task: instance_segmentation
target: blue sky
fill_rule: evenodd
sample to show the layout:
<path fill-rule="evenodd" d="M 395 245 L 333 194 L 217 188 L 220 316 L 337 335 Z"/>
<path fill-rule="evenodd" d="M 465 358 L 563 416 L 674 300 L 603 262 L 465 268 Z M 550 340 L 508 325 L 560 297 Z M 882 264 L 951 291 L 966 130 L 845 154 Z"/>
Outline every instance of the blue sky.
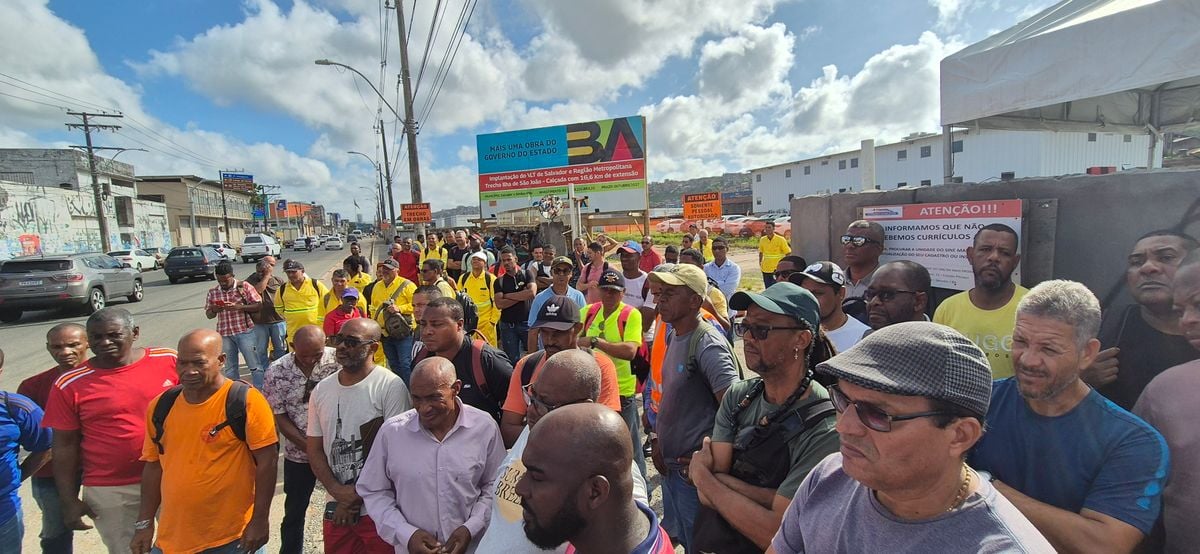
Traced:
<path fill-rule="evenodd" d="M 476 3 L 462 43 L 418 139 L 425 197 L 438 209 L 476 202 L 475 134 L 634 114 L 647 116 L 648 168 L 652 179 L 697 177 L 757 167 L 853 147 L 864 137 L 886 142 L 916 131 L 937 130 L 937 64 L 941 58 L 1052 4 L 1049 0 L 904 0 L 900 1 L 676 0 L 495 0 Z M 77 0 L 0 0 L 0 94 L 0 147 L 44 147 L 78 143 L 81 138 L 65 130 L 65 108 L 116 107 L 128 116 L 120 133 L 98 137 L 98 143 L 151 149 L 121 155 L 143 174 L 188 173 L 212 176 L 221 168 L 242 168 L 295 200 L 316 200 L 347 216 L 354 212 L 350 198 L 371 196 L 357 187 L 373 185 L 374 170 L 348 149 L 382 157 L 372 126 L 379 106 L 369 86 L 345 72 L 312 64 L 312 59 L 328 58 L 352 65 L 370 77 L 394 102 L 399 61 L 394 11 L 381 9 L 380 0 L 312 0 L 305 2 L 199 0 L 82 2 Z M 447 0 L 416 105 L 426 105 L 465 0 Z M 410 50 L 414 65 L 422 59 L 436 1 L 404 0 L 414 22 Z M 394 157 L 397 203 L 408 201 L 407 168 Z M 383 108 L 390 148 L 398 149 L 393 117 Z M 380 85 L 381 42 L 387 46 L 387 65 Z"/>

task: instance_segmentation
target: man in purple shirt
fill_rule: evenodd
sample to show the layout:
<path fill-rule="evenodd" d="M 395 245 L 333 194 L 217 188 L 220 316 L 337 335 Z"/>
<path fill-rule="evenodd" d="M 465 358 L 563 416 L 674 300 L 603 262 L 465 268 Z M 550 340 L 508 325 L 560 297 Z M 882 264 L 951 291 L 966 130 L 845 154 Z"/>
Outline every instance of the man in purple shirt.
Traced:
<path fill-rule="evenodd" d="M 391 545 L 413 552 L 448 552 L 456 554 L 474 551 L 491 515 L 493 482 L 505 455 L 504 445 L 497 425 L 489 414 L 461 402 L 457 397 L 462 385 L 450 360 L 432 356 L 417 364 L 410 379 L 413 408 L 387 421 L 380 430 L 356 486 L 367 513 L 374 520 L 379 536 Z"/>

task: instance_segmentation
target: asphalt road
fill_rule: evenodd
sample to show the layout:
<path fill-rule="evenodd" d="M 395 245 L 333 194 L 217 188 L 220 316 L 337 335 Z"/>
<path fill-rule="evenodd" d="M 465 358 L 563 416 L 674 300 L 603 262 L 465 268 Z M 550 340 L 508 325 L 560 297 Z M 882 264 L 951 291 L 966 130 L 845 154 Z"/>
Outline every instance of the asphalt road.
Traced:
<path fill-rule="evenodd" d="M 123 306 L 130 311 L 140 329 L 140 339 L 134 346 L 157 346 L 175 348 L 180 337 L 188 331 L 199 328 L 215 328 L 215 320 L 205 318 L 203 307 L 206 291 L 216 285 L 215 281 L 199 280 L 186 280 L 174 285 L 169 284 L 162 270 L 142 273 L 145 290 L 144 300 L 139 303 L 129 303 L 123 299 L 113 301 L 110 306 Z M 54 365 L 45 348 L 45 334 L 54 325 L 64 322 L 85 323 L 87 317 L 77 312 L 41 311 L 27 313 L 18 323 L 0 325 L 0 346 L 5 354 L 3 372 L 0 376 L 0 389 L 14 392 L 21 381 Z M 284 251 L 282 258 L 295 258 L 303 263 L 309 275 L 323 279 L 328 284 L 329 275 L 349 253 L 348 249 L 331 251 L 315 250 L 311 253 Z M 21 487 L 20 493 L 24 516 L 25 531 L 23 552 L 39 552 L 38 535 L 41 529 L 41 514 L 26 485 Z M 324 491 L 318 485 L 308 511 L 305 552 L 321 552 L 321 524 Z M 271 512 L 272 532 L 268 548 L 275 552 L 279 546 L 278 528 L 283 515 L 282 456 L 279 463 L 280 470 Z M 96 531 L 90 530 L 75 534 L 75 552 L 104 552 L 104 547 Z M 240 280 L 254 271 L 254 265 L 239 262 L 235 263 L 235 272 Z M 276 269 L 282 276 L 282 260 Z"/>

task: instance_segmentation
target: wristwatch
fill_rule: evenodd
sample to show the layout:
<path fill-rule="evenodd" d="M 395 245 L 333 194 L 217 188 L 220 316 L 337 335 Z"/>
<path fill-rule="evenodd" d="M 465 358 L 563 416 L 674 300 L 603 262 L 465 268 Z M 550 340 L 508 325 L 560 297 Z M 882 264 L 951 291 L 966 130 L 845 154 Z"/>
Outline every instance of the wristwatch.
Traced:
<path fill-rule="evenodd" d="M 598 337 L 591 337 L 590 342 L 590 347 L 594 349 L 596 348 L 599 340 Z"/>

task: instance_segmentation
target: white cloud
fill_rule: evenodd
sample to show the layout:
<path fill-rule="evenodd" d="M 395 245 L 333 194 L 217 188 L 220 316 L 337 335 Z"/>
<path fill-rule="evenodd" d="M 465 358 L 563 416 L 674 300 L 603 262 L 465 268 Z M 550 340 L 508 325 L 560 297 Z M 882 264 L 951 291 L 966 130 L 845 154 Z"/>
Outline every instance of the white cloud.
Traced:
<path fill-rule="evenodd" d="M 937 20 L 934 28 L 941 32 L 951 32 L 961 21 L 964 14 L 970 7 L 972 0 L 928 0 L 929 4 L 937 10 Z"/>
<path fill-rule="evenodd" d="M 475 162 L 477 159 L 477 153 L 476 149 L 465 145 L 459 148 L 457 155 L 460 162 L 467 163 Z"/>

